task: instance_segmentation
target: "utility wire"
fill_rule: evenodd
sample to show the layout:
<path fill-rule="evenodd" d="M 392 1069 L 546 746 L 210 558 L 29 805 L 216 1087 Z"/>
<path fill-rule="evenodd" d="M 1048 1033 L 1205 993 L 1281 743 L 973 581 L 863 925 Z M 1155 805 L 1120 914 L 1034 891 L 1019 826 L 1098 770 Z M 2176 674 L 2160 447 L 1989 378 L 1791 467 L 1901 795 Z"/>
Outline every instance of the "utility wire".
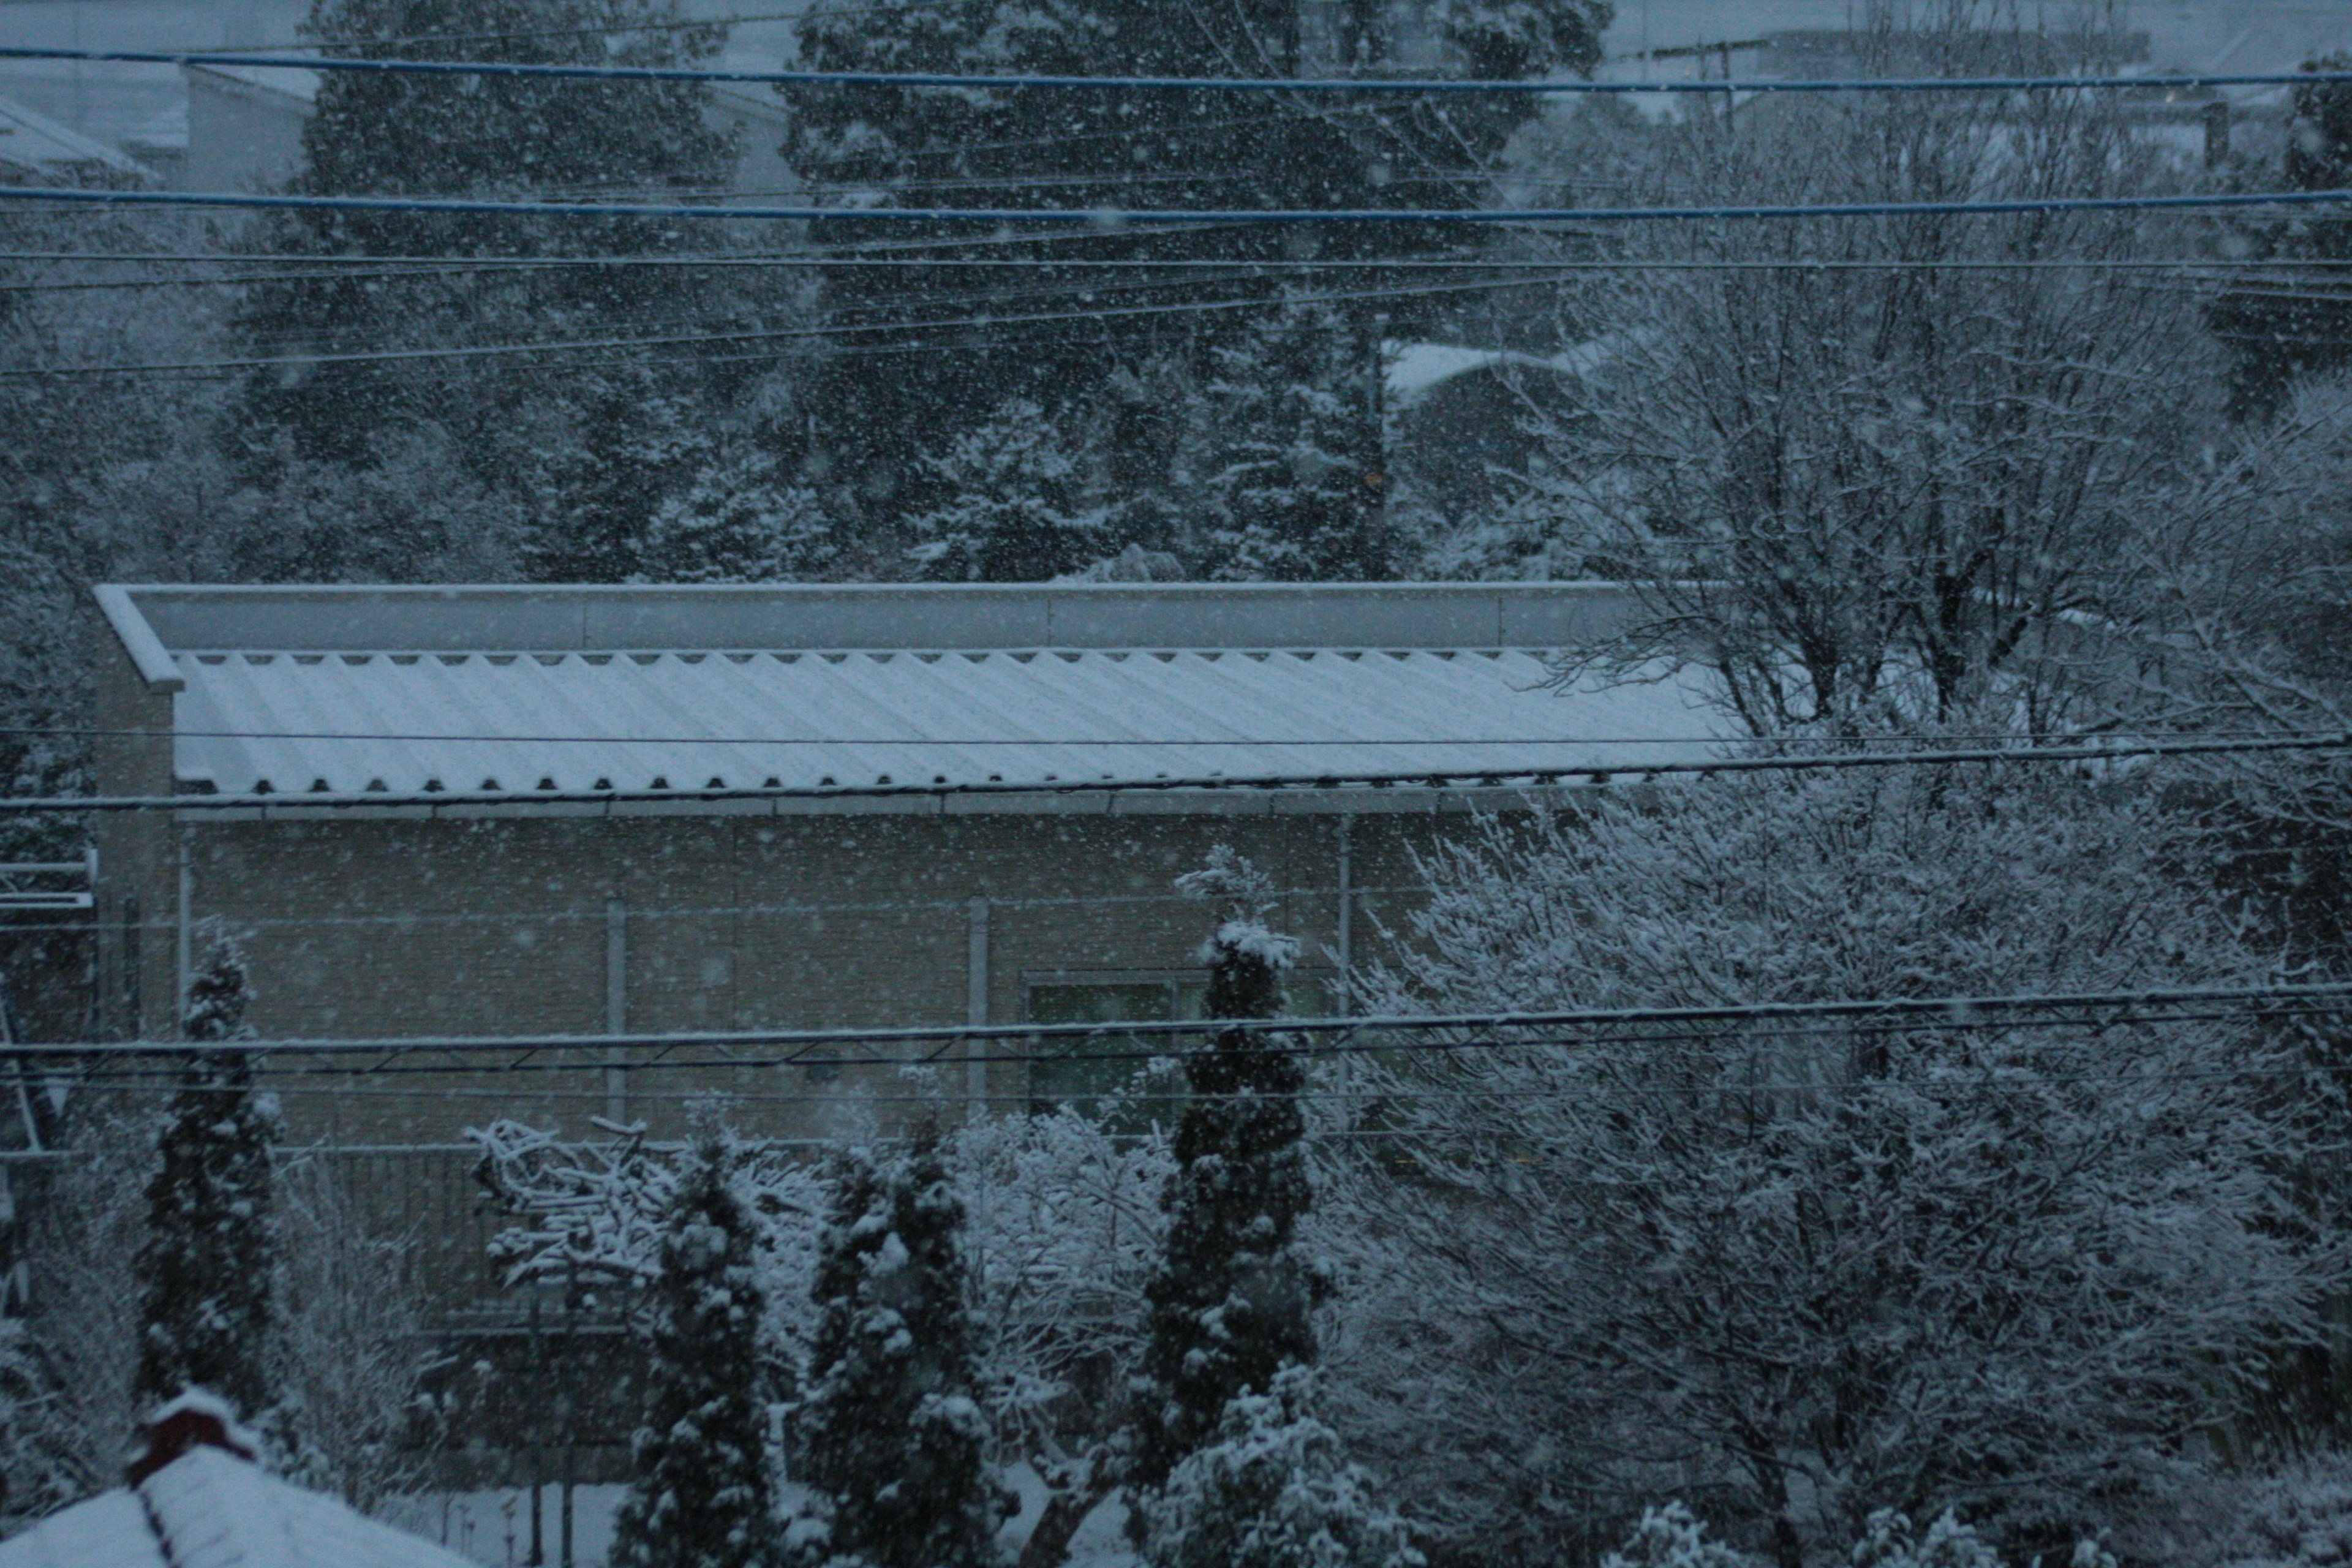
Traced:
<path fill-rule="evenodd" d="M 2112 763 L 2141 758 L 2352 752 L 2352 733 L 2288 739 L 2199 740 L 2114 746 L 2077 745 L 1710 759 L 1703 761 L 1360 772 L 1339 771 L 1265 774 L 1015 781 L 798 785 L 642 790 L 423 791 L 21 796 L 0 798 L 0 811 L 37 815 L 152 811 L 327 812 L 413 806 L 478 814 L 484 806 L 528 810 L 541 805 L 631 805 L 739 801 L 1017 795 L 1363 788 L 1475 788 L 1524 790 L 1584 781 L 1600 785 L 1624 774 L 1648 781 L 1667 776 L 1983 763 Z"/>
<path fill-rule="evenodd" d="M 68 1055 L 87 1062 L 177 1060 L 233 1051 L 258 1063 L 282 1058 L 374 1057 L 386 1068 L 404 1056 L 511 1055 L 518 1068 L 546 1053 L 701 1047 L 790 1053 L 758 1058 L 719 1057 L 681 1064 L 699 1068 L 792 1065 L 818 1049 L 931 1047 L 925 1056 L 871 1058 L 877 1064 L 914 1066 L 1066 1059 L 1062 1054 L 1024 1057 L 995 1052 L 948 1058 L 954 1047 L 1124 1037 L 1167 1040 L 1229 1032 L 1323 1039 L 1321 1045 L 1261 1040 L 1260 1048 L 1286 1054 L 1452 1052 L 1585 1044 L 1586 1036 L 1559 1031 L 1613 1030 L 1633 1026 L 1715 1031 L 1723 1027 L 1823 1023 L 1963 1031 L 2026 1026 L 2089 1026 L 2071 1016 L 2036 1023 L 2053 1014 L 2099 1015 L 2107 1026 L 2167 1023 L 2167 1009 L 2263 1008 L 2274 1004 L 2305 1003 L 2329 1013 L 2352 1001 L 2352 983 L 2306 983 L 2099 992 L 1894 997 L 1588 1009 L 1265 1019 L 1207 1019 L 928 1026 L 858 1028 L 268 1039 L 233 1042 L 151 1040 L 0 1047 L 0 1061 L 40 1061 Z M 1462 1038 L 1399 1040 L 1390 1036 L 1454 1032 Z M 558 1071 L 605 1067 L 598 1060 L 551 1064 Z M 1497 1031 L 1552 1031 L 1537 1039 L 1497 1037 Z M 1166 1052 L 1137 1049 L 1133 1059 L 1153 1060 Z M 667 1064 L 656 1059 L 634 1064 L 641 1070 Z M 1628 1043 L 1662 1037 L 1634 1033 Z"/>
<path fill-rule="evenodd" d="M 634 81 L 664 81 L 855 87 L 1365 95 L 1450 94 L 1625 95 L 1630 94 L 1744 94 L 2122 90 L 2174 90 L 2236 86 L 2334 85 L 2352 82 L 2352 71 L 2174 74 L 2126 77 L 2071 75 L 1951 78 L 1862 78 L 1837 79 L 1716 79 L 1651 82 L 1516 79 L 1049 75 L 741 69 L 517 62 L 362 58 L 278 53 L 79 48 L 0 45 L 0 58 L 242 67 L 331 72 Z"/>
<path fill-rule="evenodd" d="M 2225 211 L 2267 206 L 2312 207 L 2352 203 L 2352 190 L 2199 193 L 2159 196 L 2045 197 L 1928 202 L 1723 205 L 1663 207 L 1281 208 L 1198 209 L 1007 207 L 780 206 L 520 201 L 404 195 L 310 195 L 0 185 L 0 200 L 90 206 L 422 213 L 609 219 L 616 217 L 774 222 L 1068 226 L 1076 234 L 1100 236 L 1131 226 L 1157 228 L 1171 225 L 1462 224 L 1495 225 L 1762 220 L 2134 211 Z"/>

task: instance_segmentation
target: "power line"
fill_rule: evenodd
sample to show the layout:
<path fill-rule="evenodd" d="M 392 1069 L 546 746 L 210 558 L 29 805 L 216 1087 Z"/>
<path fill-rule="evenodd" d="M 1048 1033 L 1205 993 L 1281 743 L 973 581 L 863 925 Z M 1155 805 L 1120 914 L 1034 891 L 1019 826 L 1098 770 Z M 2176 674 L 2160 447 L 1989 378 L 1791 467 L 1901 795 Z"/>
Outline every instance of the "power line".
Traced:
<path fill-rule="evenodd" d="M 491 200 L 458 197 L 276 195 L 219 192 L 179 192 L 0 185 L 0 199 L 72 205 L 234 208 L 263 210 L 387 212 L 532 216 L 911 224 L 1064 225 L 1081 234 L 1113 233 L 1129 226 L 1158 228 L 1168 225 L 1461 224 L 1497 225 L 1804 219 L 1937 216 L 1990 216 L 2082 212 L 2234 210 L 2273 205 L 2305 207 L 2352 203 L 2352 190 L 2203 193 L 2159 196 L 2046 197 L 1956 201 L 1568 208 L 1534 207 L 1252 209 L 856 207 L 722 205 Z"/>
<path fill-rule="evenodd" d="M 697 346 L 713 343 L 825 340 L 886 331 L 930 331 L 968 328 L 996 328 L 1066 321 L 1097 321 L 1159 316 L 1266 309 L 1285 303 L 1319 303 L 1425 296 L 1529 286 L 1530 279 L 1507 279 L 1322 292 L 1277 298 L 1261 296 L 1148 305 L 1113 306 L 1071 310 L 872 321 L 839 321 L 813 326 L 640 337 L 555 341 L 452 347 L 310 353 L 218 360 L 0 368 L 0 380 L 53 376 L 203 373 L 344 363 L 381 363 L 490 358 L 582 350 Z"/>
<path fill-rule="evenodd" d="M 1614 1008 L 1325 1017 L 915 1026 L 877 1028 L 805 1029 L 269 1039 L 234 1042 L 159 1040 L 0 1046 L 0 1062 L 45 1063 L 65 1055 L 92 1062 L 176 1060 L 232 1050 L 259 1063 L 280 1058 L 377 1057 L 385 1068 L 407 1055 L 515 1055 L 522 1063 L 549 1053 L 647 1048 L 753 1048 L 793 1054 L 765 1058 L 718 1058 L 682 1063 L 638 1062 L 636 1071 L 660 1065 L 710 1068 L 794 1065 L 819 1049 L 933 1047 L 928 1056 L 874 1057 L 877 1065 L 934 1065 L 1068 1059 L 1060 1054 L 1023 1057 L 1006 1053 L 947 1057 L 954 1047 L 1123 1037 L 1171 1040 L 1230 1031 L 1339 1039 L 1337 1044 L 1297 1045 L 1262 1041 L 1261 1048 L 1292 1054 L 1444 1052 L 1586 1044 L 1586 1035 L 1526 1039 L 1494 1037 L 1499 1030 L 1618 1030 L 1630 1026 L 1698 1029 L 1816 1022 L 1960 1031 L 2077 1024 L 2075 1017 L 2035 1024 L 2045 1015 L 2095 1015 L 2105 1024 L 2168 1022 L 2168 1009 L 2263 1008 L 2273 1004 L 2305 1003 L 2326 1013 L 2352 1001 L 2352 983 L 2310 983 L 2098 992 L 1893 997 Z M 545 1070 L 595 1070 L 614 1063 L 600 1060 L 551 1063 Z M 1399 1040 L 1391 1036 L 1450 1031 L 1464 1038 Z M 1146 1049 L 1130 1055 L 1148 1061 L 1167 1053 Z M 1121 1059 L 1123 1053 L 1103 1053 L 1093 1059 Z M 437 1063 L 410 1070 L 446 1071 Z M 1660 1037 L 1631 1034 L 1629 1042 Z"/>
<path fill-rule="evenodd" d="M 1299 93 L 1321 95 L 1475 94 L 1600 95 L 2126 90 L 2174 90 L 2240 86 L 2352 84 L 2352 71 L 2168 74 L 2137 77 L 2040 76 L 1818 79 L 1730 79 L 1646 82 L 1402 78 L 1295 78 L 1027 75 L 817 70 L 751 70 L 704 68 L 482 61 L 384 59 L 247 52 L 107 49 L 0 46 L 0 58 L 124 63 L 220 65 L 310 71 L 537 79 L 897 88 Z"/>
<path fill-rule="evenodd" d="M 324 742 L 758 746 L 806 745 L 1073 746 L 1132 748 L 1173 747 L 1516 745 L 1643 746 L 1725 744 L 1725 737 L 1557 736 L 1448 737 L 1444 740 L 1352 737 L 1271 741 L 1262 738 L 1175 740 L 1104 738 L 1007 738 L 1003 736 L 853 738 L 837 735 L 745 736 L 605 734 L 594 735 L 508 732 L 410 732 L 347 731 L 146 730 L 116 727 L 0 725 L 0 735 L 68 735 L 85 738 L 192 739 Z M 2244 731 L 2200 732 L 2200 742 L 2307 743 L 2327 746 L 2352 742 L 2341 731 Z M 1989 732 L 1978 734 L 1937 734 L 1922 741 L 1948 747 L 1956 741 L 2015 745 L 2021 738 L 2012 733 Z M 2176 741 L 2177 733 L 2147 731 L 2105 731 L 2096 739 L 2103 743 L 2136 738 Z M 802 658 L 870 650 L 783 650 Z M 391 655 L 340 653 L 317 657 L 387 658 Z M 534 657 L 530 652 L 496 650 L 500 658 Z M 630 651 L 622 648 L 603 657 L 620 657 Z M 461 657 L 487 657 L 478 651 Z"/>
<path fill-rule="evenodd" d="M 1909 752 L 1857 752 L 1794 757 L 1733 757 L 1688 762 L 1370 772 L 1325 772 L 1268 774 L 1012 782 L 793 785 L 694 789 L 484 792 L 327 792 L 139 795 L 59 795 L 0 797 L 0 812 L 64 814 L 157 811 L 328 812 L 406 806 L 477 813 L 483 807 L 528 808 L 544 805 L 632 805 L 737 801 L 928 797 L 1364 788 L 1477 788 L 1522 790 L 1586 781 L 1598 785 L 1631 774 L 1645 781 L 1667 776 L 1978 763 L 2111 763 L 2144 758 L 2352 751 L 2352 733 L 2285 739 L 2198 740 L 2117 746 L 2084 745 L 1965 749 Z M 1138 742 L 1103 742 L 1138 748 Z"/>
<path fill-rule="evenodd" d="M 1174 275 L 1210 269 L 1239 278 L 1322 272 L 1475 271 L 1540 274 L 1527 280 L 1531 287 L 1566 275 L 1654 271 L 1844 273 L 1860 272 L 2200 271 L 2239 272 L 2215 280 L 2235 289 L 2260 283 L 2262 270 L 2294 268 L 2342 274 L 2352 287 L 2352 262 L 2332 259 L 2210 258 L 1955 259 L 1743 259 L 1627 257 L 1603 259 L 1524 260 L 1446 258 L 1370 258 L 1359 259 L 941 258 L 841 257 L 820 254 L 718 259 L 619 256 L 538 259 L 487 258 L 388 265 L 407 258 L 205 255 L 0 252 L 0 261 L 201 261 L 239 266 L 281 259 L 341 267 L 345 270 L 262 272 L 229 276 L 20 281 L 0 283 L 0 293 L 61 292 L 410 279 L 425 279 L 576 268 L 660 267 L 696 269 L 1011 269 L 1069 274 L 1082 271 L 1163 270 Z"/>

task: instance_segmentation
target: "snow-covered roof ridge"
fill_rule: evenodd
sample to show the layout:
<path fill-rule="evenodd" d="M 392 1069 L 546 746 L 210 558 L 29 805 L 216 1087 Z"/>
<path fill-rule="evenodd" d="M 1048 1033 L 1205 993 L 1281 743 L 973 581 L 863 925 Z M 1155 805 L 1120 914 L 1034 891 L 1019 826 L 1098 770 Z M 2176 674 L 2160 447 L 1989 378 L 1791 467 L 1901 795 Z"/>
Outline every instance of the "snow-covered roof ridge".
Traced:
<path fill-rule="evenodd" d="M 93 595 L 121 645 L 151 684 L 171 679 L 170 655 L 192 651 L 567 652 L 885 649 L 905 651 L 1123 648 L 1478 648 L 1566 647 L 1610 634 L 1630 612 L 1630 591 L 1612 582 L 1403 584 L 1244 584 L 1089 583 L 956 585 L 891 584 L 295 586 L 101 584 Z"/>

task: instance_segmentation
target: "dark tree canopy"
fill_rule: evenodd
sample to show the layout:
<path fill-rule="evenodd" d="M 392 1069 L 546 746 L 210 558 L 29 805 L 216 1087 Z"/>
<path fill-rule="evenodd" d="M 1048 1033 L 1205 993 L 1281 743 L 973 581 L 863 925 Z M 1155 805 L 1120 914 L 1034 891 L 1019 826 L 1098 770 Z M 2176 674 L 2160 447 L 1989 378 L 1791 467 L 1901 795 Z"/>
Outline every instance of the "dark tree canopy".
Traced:
<path fill-rule="evenodd" d="M 843 206 L 1034 206 L 1208 210 L 1397 207 L 1447 209 L 1475 205 L 1506 138 L 1535 110 L 1532 99 L 1189 93 L 982 91 L 863 85 L 793 91 L 795 122 L 788 154 L 820 202 Z M 1100 231 L 1010 247 L 960 225 L 932 234 L 936 267 L 832 272 L 825 285 L 834 306 L 853 316 L 966 322 L 926 336 L 927 344 L 953 343 L 965 373 L 950 379 L 908 376 L 897 355 L 838 360 L 816 405 L 829 411 L 824 440 L 884 494 L 901 479 L 903 432 L 969 424 L 1013 395 L 1053 404 L 1082 389 L 1103 392 L 1111 374 L 1171 355 L 1200 368 L 1204 347 L 1247 323 L 1246 313 L 1101 315 L 1102 308 L 1274 299 L 1272 280 L 1246 264 L 1311 258 L 1339 264 L 1401 254 L 1475 249 L 1477 237 L 1446 226 L 1312 226 L 1253 224 Z M 1408 9 L 1366 0 L 1314 9 L 1286 0 L 1237 0 L 1211 8 L 1151 0 L 954 0 L 943 5 L 826 7 L 801 27 L 802 64 L 827 70 L 1210 77 L 1392 74 Z M 1611 11 L 1603 0 L 1447 0 L 1426 19 L 1457 75 L 1513 76 L 1590 68 Z M 1235 270 L 1156 277 L 1107 271 L 1099 263 L 1152 260 L 1234 261 Z M 1017 296 L 970 259 L 1025 258 Z M 970 324 L 1003 296 L 1039 322 Z M 843 241 L 887 236 L 846 218 L 824 232 Z M 1369 276 L 1336 264 L 1317 279 L 1338 291 Z"/>

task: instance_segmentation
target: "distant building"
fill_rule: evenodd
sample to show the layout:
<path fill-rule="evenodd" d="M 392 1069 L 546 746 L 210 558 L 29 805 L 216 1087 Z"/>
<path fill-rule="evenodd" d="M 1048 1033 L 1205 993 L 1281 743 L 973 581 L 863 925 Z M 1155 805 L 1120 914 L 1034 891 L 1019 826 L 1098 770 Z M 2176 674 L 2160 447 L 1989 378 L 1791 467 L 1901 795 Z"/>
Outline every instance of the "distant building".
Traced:
<path fill-rule="evenodd" d="M 122 152 L 77 132 L 12 100 L 0 97 L 0 183 L 67 186 L 151 186 L 160 183 L 154 172 Z"/>
<path fill-rule="evenodd" d="M 186 151 L 176 179 L 181 189 L 216 191 L 254 190 L 280 185 L 300 167 L 302 132 L 315 109 L 320 73 L 305 69 L 189 63 L 182 68 L 187 89 Z M 730 137 L 737 153 L 730 189 L 746 196 L 776 197 L 797 184 L 782 153 L 790 121 L 782 103 L 758 87 L 718 87 L 712 89 L 708 118 L 710 128 Z"/>
<path fill-rule="evenodd" d="M 192 805 L 100 819 L 97 1016 L 112 1037 L 166 1037 L 207 921 L 224 921 L 251 955 L 255 1026 L 270 1037 L 644 1033 L 1171 1018 L 1198 1007 L 1205 911 L 1170 887 L 1223 841 L 1251 857 L 1284 891 L 1276 920 L 1307 943 L 1293 1004 L 1307 1013 L 1338 1007 L 1334 972 L 1374 951 L 1419 884 L 1412 858 L 1461 827 L 1474 805 L 1523 805 L 1529 783 L 1706 755 L 1724 721 L 1689 682 L 1553 690 L 1546 653 L 1608 632 L 1627 612 L 1612 584 L 1060 587 L 101 588 L 101 793 L 189 799 Z M 501 1107 L 582 1130 L 598 1113 L 676 1126 L 688 1080 L 635 1072 L 600 1048 L 565 1070 L 497 1080 L 499 1108 L 406 1078 L 355 1098 L 282 1085 L 297 1139 L 436 1144 Z M 792 1066 L 712 1072 L 706 1086 L 743 1093 L 751 1127 L 782 1135 L 815 1131 L 828 1104 L 896 1081 L 888 1055 L 853 1049 Z M 1079 1059 L 984 1063 L 958 1077 L 976 1109 L 1056 1103 L 1085 1094 L 1097 1068 Z M 238 797 L 233 809 L 192 808 L 203 795 Z"/>

